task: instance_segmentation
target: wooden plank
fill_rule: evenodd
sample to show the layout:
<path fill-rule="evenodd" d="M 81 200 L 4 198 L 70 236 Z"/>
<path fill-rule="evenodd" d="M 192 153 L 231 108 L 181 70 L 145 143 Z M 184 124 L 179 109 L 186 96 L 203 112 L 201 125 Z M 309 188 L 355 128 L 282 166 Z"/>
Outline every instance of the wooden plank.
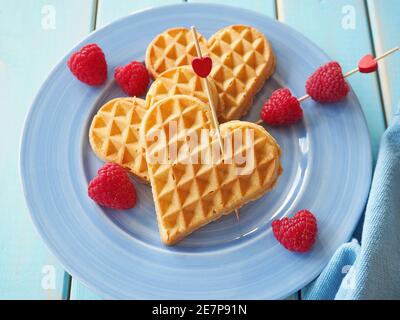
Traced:
<path fill-rule="evenodd" d="M 400 2 L 397 0 L 367 0 L 375 49 L 376 54 L 379 55 L 392 48 L 400 45 L 399 31 L 400 29 Z M 392 56 L 387 58 L 380 63 L 379 68 L 379 75 L 387 122 L 389 122 L 393 115 L 399 107 L 400 97 L 400 53 L 397 53 Z"/>
<path fill-rule="evenodd" d="M 68 1 L 52 0 L 18 0 L 14 1 L 0 0 L 0 98 L 4 120 L 0 129 L 0 147 L 2 154 L 0 158 L 0 284 L 0 299 L 60 299 L 66 296 L 69 283 L 68 277 L 56 260 L 50 253 L 36 231 L 29 216 L 21 188 L 18 165 L 19 149 L 19 142 L 25 116 L 34 96 L 49 70 L 69 48 L 91 30 L 93 5 L 93 1 L 72 0 Z"/>
<path fill-rule="evenodd" d="M 374 51 L 369 30 L 368 18 L 364 1 L 360 0 L 344 0 L 330 1 L 308 0 L 295 1 L 287 0 L 277 0 L 277 11 L 279 20 L 286 23 L 295 28 L 311 39 L 327 52 L 332 58 L 340 62 L 344 70 L 351 70 L 356 66 L 361 56 Z M 367 119 L 371 137 L 374 159 L 376 159 L 380 138 L 385 128 L 385 124 L 378 82 L 376 74 L 366 75 L 353 75 L 349 80 L 359 99 Z"/>
<path fill-rule="evenodd" d="M 295 1 L 289 0 L 277 0 L 278 19 L 288 24 L 301 32 L 320 46 L 335 60 L 339 60 L 344 70 L 349 70 L 355 67 L 362 56 L 373 51 L 365 3 L 363 0 L 342 0 L 330 1 L 308 0 Z M 374 157 L 376 159 L 380 138 L 385 128 L 385 123 L 377 76 L 376 74 L 363 75 L 358 74 L 352 76 L 349 80 L 359 99 L 365 114 L 370 132 Z"/>
<path fill-rule="evenodd" d="M 80 282 L 73 279 L 72 282 L 70 295 L 70 299 L 73 300 L 102 300 L 102 297 L 101 297 L 95 293 L 85 285 Z"/>
<path fill-rule="evenodd" d="M 139 1 L 125 0 L 98 0 L 98 4 L 97 17 L 96 27 L 98 28 L 115 20 L 131 13 L 134 11 L 163 5 L 174 4 L 183 2 L 183 0 L 143 0 Z"/>
<path fill-rule="evenodd" d="M 245 1 L 241 0 L 188 0 L 188 2 L 209 3 L 230 5 L 239 7 L 255 11 L 266 15 L 271 17 L 275 17 L 275 0 L 247 0 Z"/>

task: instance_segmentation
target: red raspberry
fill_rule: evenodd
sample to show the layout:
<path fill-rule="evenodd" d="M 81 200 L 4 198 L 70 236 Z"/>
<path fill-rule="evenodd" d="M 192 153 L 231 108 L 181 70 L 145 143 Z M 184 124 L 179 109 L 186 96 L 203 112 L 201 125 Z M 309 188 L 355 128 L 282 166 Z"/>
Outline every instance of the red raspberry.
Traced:
<path fill-rule="evenodd" d="M 302 210 L 298 212 L 291 218 L 286 217 L 280 220 L 276 220 L 272 222 L 273 233 L 278 241 L 288 250 L 298 252 L 306 252 L 312 247 L 315 242 L 317 233 L 317 222 L 315 216 L 310 212 L 306 210 Z"/>
<path fill-rule="evenodd" d="M 101 48 L 96 44 L 90 44 L 83 47 L 77 52 L 74 53 L 68 60 L 67 64 L 72 73 L 81 81 L 89 85 L 94 86 L 100 85 L 106 81 L 107 77 L 107 65 L 104 54 Z"/>
<path fill-rule="evenodd" d="M 306 92 L 311 96 L 313 100 L 323 103 L 331 103 L 339 101 L 347 95 L 349 91 L 349 86 L 345 80 L 344 75 L 343 77 L 342 69 L 338 62 L 332 61 L 322 66 L 315 71 L 313 75 L 311 75 L 307 81 L 306 86 Z"/>
<path fill-rule="evenodd" d="M 136 190 L 128 175 L 127 171 L 122 167 L 117 164 L 112 163 L 108 163 L 98 170 L 98 174 L 90 183 L 88 187 L 88 196 L 100 205 L 114 209 L 128 209 L 133 207 L 136 203 Z"/>
<path fill-rule="evenodd" d="M 298 99 L 291 94 L 290 90 L 286 88 L 282 88 L 274 91 L 271 96 L 266 102 L 263 107 L 260 115 L 262 120 L 268 124 L 274 126 L 283 126 L 292 124 L 298 121 L 302 118 L 303 112 L 300 105 Z"/>
<path fill-rule="evenodd" d="M 114 76 L 117 82 L 125 93 L 131 96 L 141 96 L 145 94 L 150 78 L 148 71 L 142 63 L 135 61 L 133 61 L 125 66 L 121 67 L 117 67 L 115 70 Z"/>

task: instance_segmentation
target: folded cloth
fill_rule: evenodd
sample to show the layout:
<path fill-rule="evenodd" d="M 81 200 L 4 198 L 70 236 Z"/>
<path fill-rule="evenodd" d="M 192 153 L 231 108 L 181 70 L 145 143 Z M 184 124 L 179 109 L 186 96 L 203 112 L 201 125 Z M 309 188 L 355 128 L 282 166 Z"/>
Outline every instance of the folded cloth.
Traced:
<path fill-rule="evenodd" d="M 302 291 L 302 298 L 310 300 L 331 299 L 400 299 L 400 110 L 392 120 L 391 124 L 382 137 L 379 153 L 366 210 L 362 233 L 361 245 L 355 240 L 340 246 L 328 264 L 319 277 Z"/>

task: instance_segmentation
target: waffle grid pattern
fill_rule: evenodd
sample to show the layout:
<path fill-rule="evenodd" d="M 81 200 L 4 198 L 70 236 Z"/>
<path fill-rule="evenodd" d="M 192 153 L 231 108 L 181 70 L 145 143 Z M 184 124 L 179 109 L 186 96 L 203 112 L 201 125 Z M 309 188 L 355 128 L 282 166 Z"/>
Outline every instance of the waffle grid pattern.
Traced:
<path fill-rule="evenodd" d="M 145 181 L 149 181 L 144 150 L 139 142 L 139 131 L 141 122 L 146 111 L 144 100 L 139 98 L 120 98 L 114 99 L 108 102 L 99 109 L 92 121 L 89 132 L 89 140 L 92 148 L 96 155 L 104 161 L 117 163 L 128 169 L 132 174 Z"/>
<path fill-rule="evenodd" d="M 171 28 L 158 35 L 149 45 L 146 52 L 146 66 L 155 80 L 162 72 L 163 72 L 171 68 L 186 65 L 190 65 L 193 58 L 197 56 L 195 45 L 191 31 L 186 28 Z M 204 37 L 198 34 L 198 38 L 202 52 L 207 53 L 207 43 Z"/>
<path fill-rule="evenodd" d="M 234 25 L 222 29 L 212 36 L 208 42 L 209 53 L 213 61 L 214 65 L 211 75 L 216 85 L 221 98 L 224 102 L 226 111 L 221 118 L 221 121 L 225 121 L 238 119 L 246 113 L 251 105 L 255 94 L 259 91 L 264 83 L 273 73 L 275 66 L 275 58 L 271 47 L 265 36 L 253 28 L 241 25 Z"/>
<path fill-rule="evenodd" d="M 183 153 L 183 157 L 176 161 L 169 159 L 166 163 L 150 162 L 150 158 L 155 159 L 157 154 L 172 143 L 178 143 L 178 151 L 182 146 L 187 136 L 194 132 L 200 137 L 202 129 L 211 129 L 211 119 L 206 105 L 199 100 L 186 96 L 174 96 L 163 100 L 153 106 L 146 115 L 142 125 L 141 137 L 146 148 L 149 171 L 161 237 L 166 244 L 173 244 L 200 227 L 240 207 L 249 201 L 259 197 L 274 186 L 281 171 L 280 160 L 280 149 L 274 139 L 261 127 L 248 122 L 233 121 L 221 125 L 221 133 L 224 138 L 238 130 L 254 129 L 254 168 L 249 175 L 238 175 L 238 167 L 234 164 L 228 164 L 226 159 L 220 160 L 214 164 L 190 163 L 189 159 L 200 159 L 203 149 L 209 149 L 218 144 L 218 140 L 210 138 L 207 144 L 201 144 Z M 167 144 L 162 144 L 143 138 L 152 136 L 157 131 L 162 131 L 166 138 Z M 176 135 L 170 135 L 169 128 L 170 121 L 177 121 L 178 127 Z M 234 154 L 242 154 L 243 149 L 237 149 Z"/>
<path fill-rule="evenodd" d="M 193 69 L 189 66 L 178 67 L 172 68 L 164 72 L 154 81 L 149 90 L 146 97 L 146 108 L 148 109 L 155 103 L 168 96 L 184 94 L 182 95 L 189 95 L 199 99 L 203 102 L 208 104 L 208 98 L 204 87 L 203 80 L 194 73 Z M 223 101 L 219 101 L 219 96 L 215 84 L 211 78 L 208 80 L 212 98 L 218 114 L 223 113 Z"/>

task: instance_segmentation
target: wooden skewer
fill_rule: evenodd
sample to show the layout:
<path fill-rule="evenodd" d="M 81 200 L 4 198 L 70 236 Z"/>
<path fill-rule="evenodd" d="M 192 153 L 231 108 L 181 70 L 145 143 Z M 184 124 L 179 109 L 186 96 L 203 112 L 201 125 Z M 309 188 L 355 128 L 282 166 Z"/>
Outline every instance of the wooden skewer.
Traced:
<path fill-rule="evenodd" d="M 377 57 L 375 57 L 375 60 L 378 61 L 395 52 L 400 50 L 400 47 L 395 47 L 388 51 Z M 351 70 L 344 74 L 344 78 L 346 78 L 360 71 L 358 67 Z M 309 98 L 310 98 L 310 95 L 307 94 L 299 98 L 298 99 L 298 100 L 300 103 L 304 101 Z M 262 119 L 260 119 L 255 122 L 257 124 L 261 124 L 263 123 Z"/>
<path fill-rule="evenodd" d="M 400 50 L 400 47 L 398 46 L 396 47 L 395 47 L 387 51 L 381 55 L 375 58 L 376 61 L 378 61 L 395 52 Z"/>
<path fill-rule="evenodd" d="M 221 150 L 222 153 L 223 151 L 223 145 L 222 138 L 220 134 L 219 125 L 218 119 L 216 113 L 216 108 L 213 101 L 207 78 L 204 78 L 203 80 L 207 95 L 211 111 L 214 128 L 216 132 L 219 142 Z M 202 58 L 202 54 L 200 45 L 198 40 L 196 28 L 193 25 L 191 28 L 195 41 L 195 43 L 197 54 L 200 58 Z"/>
<path fill-rule="evenodd" d="M 213 122 L 213 125 L 218 138 L 221 150 L 222 155 L 224 150 L 223 147 L 223 143 L 219 128 L 219 124 L 216 112 L 216 108 L 214 104 L 214 102 L 212 98 L 211 92 L 207 78 L 203 78 L 204 87 L 205 87 L 209 103 L 211 113 Z M 191 30 L 193 34 L 195 45 L 198 57 L 203 58 L 200 45 L 198 39 L 196 28 L 192 25 Z M 239 220 L 239 212 L 236 208 L 235 213 L 237 220 Z"/>

